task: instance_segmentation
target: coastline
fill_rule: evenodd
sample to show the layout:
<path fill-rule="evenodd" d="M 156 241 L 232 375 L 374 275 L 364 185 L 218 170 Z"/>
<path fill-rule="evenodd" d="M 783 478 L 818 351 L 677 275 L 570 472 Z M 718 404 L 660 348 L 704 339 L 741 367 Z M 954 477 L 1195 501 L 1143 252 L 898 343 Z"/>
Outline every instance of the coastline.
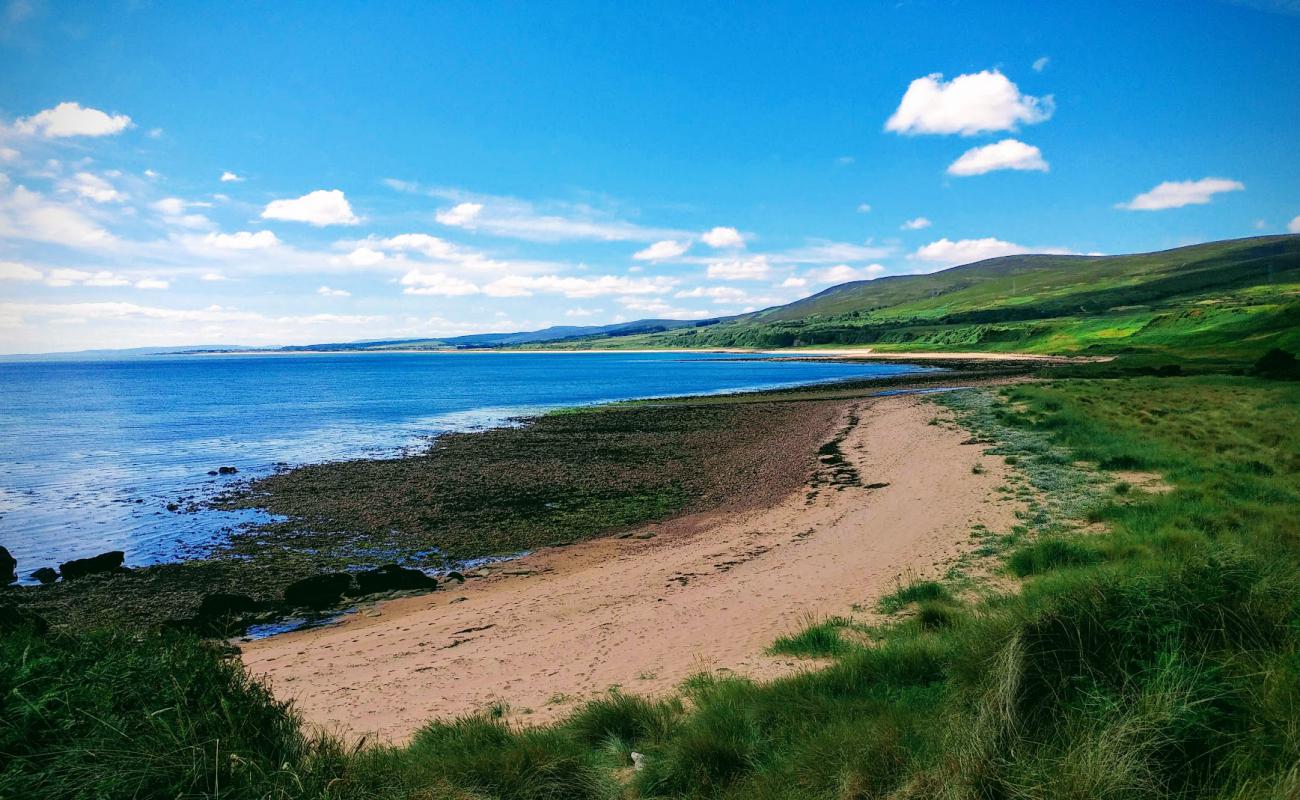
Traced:
<path fill-rule="evenodd" d="M 1030 372 L 1027 364 L 971 364 L 967 368 L 736 393 L 653 399 L 583 407 L 527 420 L 522 426 L 438 437 L 431 450 L 399 458 L 361 460 L 304 466 L 261 480 L 231 496 L 233 507 L 258 508 L 288 515 L 287 522 L 238 533 L 210 557 L 152 566 L 45 587 L 18 586 L 5 589 L 1 599 L 40 614 L 58 626 L 77 629 L 106 624 L 171 624 L 192 618 L 206 594 L 236 592 L 273 608 L 243 621 L 262 625 L 283 617 L 281 592 L 291 581 L 324 571 L 353 570 L 397 562 L 441 574 L 470 558 L 517 553 L 611 535 L 641 525 L 726 506 L 738 497 L 756 497 L 750 477 L 757 473 L 780 494 L 797 485 L 803 476 L 789 471 L 785 451 L 794 448 L 810 462 L 837 403 L 885 391 L 998 381 Z M 437 496 L 441 516 L 427 517 L 425 510 Z M 383 493 L 400 483 L 408 493 L 397 497 Z"/>
<path fill-rule="evenodd" d="M 742 508 L 715 509 L 564 547 L 547 548 L 478 574 L 447 592 L 375 603 L 330 625 L 241 644 L 244 665 L 283 699 L 292 700 L 309 721 L 347 737 L 401 743 L 425 723 L 503 706 L 514 721 L 542 725 L 616 686 L 650 696 L 669 694 L 682 680 L 701 671 L 767 680 L 818 666 L 817 662 L 764 654 L 774 639 L 808 621 L 857 609 L 856 621 L 874 621 L 873 606 L 905 574 L 935 577 L 970 545 L 972 527 L 1000 530 L 1013 525 L 1018 502 L 993 491 L 1006 478 L 1003 460 L 971 445 L 969 433 L 951 424 L 931 424 L 946 413 L 917 395 L 841 400 L 830 437 L 841 454 L 809 471 L 806 482 L 780 496 Z"/>

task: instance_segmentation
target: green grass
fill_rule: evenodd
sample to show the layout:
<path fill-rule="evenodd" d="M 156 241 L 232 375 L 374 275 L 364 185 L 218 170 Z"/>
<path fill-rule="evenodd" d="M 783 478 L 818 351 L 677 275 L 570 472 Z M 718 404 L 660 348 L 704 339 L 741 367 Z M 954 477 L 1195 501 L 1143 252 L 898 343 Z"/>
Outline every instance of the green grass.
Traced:
<path fill-rule="evenodd" d="M 844 646 L 842 620 L 819 620 L 773 649 L 831 657 L 830 666 L 766 683 L 706 675 L 688 681 L 679 697 L 655 701 L 616 693 L 582 705 L 558 724 L 525 730 L 488 716 L 429 725 L 406 748 L 368 747 L 353 754 L 326 739 L 304 738 L 291 714 L 209 648 L 191 639 L 150 635 L 0 639 L 0 797 L 212 797 L 219 778 L 222 797 L 429 798 L 1007 798 L 1151 798 L 1199 800 L 1293 797 L 1300 789 L 1300 462 L 1300 385 L 1237 376 L 1067 380 L 945 395 L 942 401 L 1001 455 L 1016 457 L 1014 490 L 1034 499 L 1017 529 L 980 537 L 1001 542 L 985 559 L 1022 578 L 1015 590 L 960 600 L 945 583 L 908 581 L 881 604 L 901 616 L 872 630 L 869 643 Z M 1110 468 L 1159 473 L 1172 491 L 1115 493 Z M 646 756 L 643 771 L 628 770 L 633 750 Z"/>
<path fill-rule="evenodd" d="M 845 618 L 836 616 L 819 621 L 811 620 L 797 633 L 779 637 L 767 651 L 771 654 L 790 655 L 800 657 L 829 657 L 842 654 L 854 646 L 841 635 L 841 629 L 856 627 L 852 621 Z"/>

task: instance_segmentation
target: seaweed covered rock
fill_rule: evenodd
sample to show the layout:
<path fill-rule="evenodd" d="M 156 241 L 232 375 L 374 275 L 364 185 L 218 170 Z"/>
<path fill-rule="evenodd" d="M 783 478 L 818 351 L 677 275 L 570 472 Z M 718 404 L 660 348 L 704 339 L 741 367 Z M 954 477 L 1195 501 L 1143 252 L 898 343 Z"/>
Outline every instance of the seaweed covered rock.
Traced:
<path fill-rule="evenodd" d="M 228 593 L 211 593 L 203 596 L 197 614 L 200 619 L 217 619 L 265 610 L 267 604 L 256 600 L 248 595 Z"/>
<path fill-rule="evenodd" d="M 1283 380 L 1300 380 L 1300 362 L 1294 354 L 1279 348 L 1273 348 L 1260 357 L 1252 368 L 1252 374 L 1267 378 Z"/>
<path fill-rule="evenodd" d="M 5 547 L 0 546 L 0 585 L 5 585 L 17 581 L 16 560 Z"/>
<path fill-rule="evenodd" d="M 124 551 L 111 551 L 89 558 L 71 560 L 60 565 L 59 570 L 64 580 L 72 580 L 94 574 L 115 572 L 122 568 L 124 557 Z"/>
<path fill-rule="evenodd" d="M 396 564 L 387 564 L 375 569 L 363 571 L 356 575 L 356 580 L 360 594 L 369 594 L 393 590 L 434 589 L 438 586 L 437 580 L 416 569 L 402 567 Z"/>
<path fill-rule="evenodd" d="M 326 573 L 298 580 L 284 587 L 284 599 L 289 605 L 319 610 L 337 604 L 352 585 L 352 576 L 346 573 Z"/>
<path fill-rule="evenodd" d="M 38 581 L 43 585 L 49 585 L 55 583 L 59 577 L 59 573 L 54 569 L 50 567 L 41 567 L 33 572 L 30 577 Z"/>

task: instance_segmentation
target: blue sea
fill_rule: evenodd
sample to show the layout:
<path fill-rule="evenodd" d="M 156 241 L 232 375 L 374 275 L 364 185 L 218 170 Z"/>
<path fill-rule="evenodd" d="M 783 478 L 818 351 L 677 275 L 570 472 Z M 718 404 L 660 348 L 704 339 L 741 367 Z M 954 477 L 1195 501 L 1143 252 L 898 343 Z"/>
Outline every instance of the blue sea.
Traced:
<path fill-rule="evenodd" d="M 559 407 L 656 396 L 714 393 L 897 374 L 923 369 L 907 365 L 746 359 L 718 354 L 634 353 L 376 353 L 356 354 L 139 356 L 114 360 L 0 362 L 0 542 L 16 556 L 24 580 L 35 568 L 112 549 L 125 550 L 130 565 L 144 565 L 200 555 L 236 526 L 263 520 L 256 512 L 184 511 L 239 482 L 291 465 L 364 457 L 394 456 L 423 446 L 436 434 L 507 424 L 514 418 Z M 232 477 L 207 474 L 223 465 L 239 469 Z"/>

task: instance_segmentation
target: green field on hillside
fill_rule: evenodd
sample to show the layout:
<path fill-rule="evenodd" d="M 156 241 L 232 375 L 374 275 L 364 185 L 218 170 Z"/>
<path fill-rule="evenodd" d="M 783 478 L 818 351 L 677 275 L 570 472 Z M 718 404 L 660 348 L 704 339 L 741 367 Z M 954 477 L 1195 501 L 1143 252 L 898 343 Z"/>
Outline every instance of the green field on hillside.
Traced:
<path fill-rule="evenodd" d="M 1040 255 L 1006 256 L 925 275 L 889 277 L 840 285 L 794 303 L 749 314 L 713 325 L 639 336 L 570 340 L 548 346 L 641 348 L 870 346 L 880 350 L 986 351 L 1073 354 L 1133 353 L 1250 358 L 1276 346 L 1293 352 L 1300 348 L 1300 236 L 1275 236 L 1212 243 L 1147 254 L 1104 257 Z"/>

